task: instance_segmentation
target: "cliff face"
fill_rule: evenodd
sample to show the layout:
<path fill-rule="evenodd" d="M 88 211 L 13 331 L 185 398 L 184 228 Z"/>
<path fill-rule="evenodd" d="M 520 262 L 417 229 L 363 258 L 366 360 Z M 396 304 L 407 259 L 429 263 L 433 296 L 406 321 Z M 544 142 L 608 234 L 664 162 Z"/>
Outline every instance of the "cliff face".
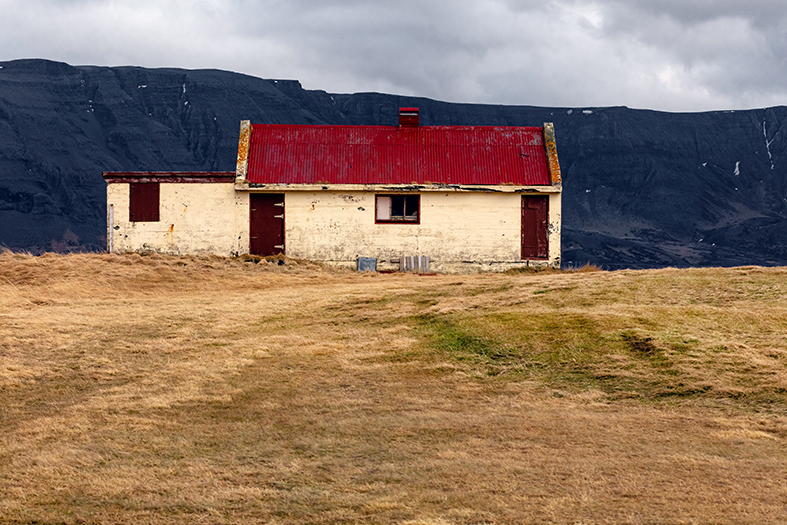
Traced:
<path fill-rule="evenodd" d="M 138 170 L 234 170 L 239 122 L 309 124 L 361 124 L 396 125 L 398 106 L 420 106 L 423 125 L 537 125 L 554 121 L 564 182 L 564 262 L 568 264 L 597 263 L 608 268 L 705 265 L 787 264 L 787 107 L 745 111 L 678 114 L 620 108 L 551 108 L 453 104 L 424 99 L 369 93 L 343 95 L 303 90 L 298 82 L 266 80 L 228 72 L 208 70 L 148 69 L 132 67 L 78 67 L 42 60 L 0 62 L 0 246 L 33 251 L 105 248 L 105 186 L 101 171 Z"/>

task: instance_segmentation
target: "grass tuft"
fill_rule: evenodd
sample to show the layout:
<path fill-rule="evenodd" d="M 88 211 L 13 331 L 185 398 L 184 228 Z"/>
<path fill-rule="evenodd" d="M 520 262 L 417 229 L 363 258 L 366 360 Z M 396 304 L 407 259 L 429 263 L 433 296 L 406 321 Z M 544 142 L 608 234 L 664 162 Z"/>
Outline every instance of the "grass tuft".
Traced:
<path fill-rule="evenodd" d="M 626 331 L 621 335 L 621 339 L 626 343 L 631 352 L 651 354 L 657 351 L 658 349 L 653 342 L 653 338 L 648 336 L 642 336 L 631 331 Z"/>

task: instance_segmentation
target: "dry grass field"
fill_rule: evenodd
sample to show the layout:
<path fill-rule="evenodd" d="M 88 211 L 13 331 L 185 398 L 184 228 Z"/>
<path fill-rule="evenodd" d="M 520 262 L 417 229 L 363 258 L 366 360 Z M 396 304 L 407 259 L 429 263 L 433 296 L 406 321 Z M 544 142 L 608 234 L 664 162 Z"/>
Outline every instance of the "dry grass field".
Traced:
<path fill-rule="evenodd" d="M 283 264 L 215 258 L 105 255 L 33 256 L 0 253 L 0 523 L 78 524 L 262 523 L 545 524 L 757 524 L 787 521 L 787 268 L 514 273 L 495 275 L 364 275 L 292 261 Z"/>

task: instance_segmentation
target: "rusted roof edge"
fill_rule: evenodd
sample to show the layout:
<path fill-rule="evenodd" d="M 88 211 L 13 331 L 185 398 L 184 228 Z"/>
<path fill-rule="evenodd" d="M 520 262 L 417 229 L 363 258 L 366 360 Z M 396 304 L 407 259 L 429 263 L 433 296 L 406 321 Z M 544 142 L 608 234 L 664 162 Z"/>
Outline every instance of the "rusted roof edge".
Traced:
<path fill-rule="evenodd" d="M 250 124 L 254 127 L 276 129 L 294 129 L 305 128 L 314 129 L 341 130 L 386 129 L 394 132 L 402 130 L 399 126 L 383 125 L 362 125 L 350 124 L 328 125 L 324 124 L 318 125 L 292 124 Z M 542 128 L 538 126 L 504 126 L 488 125 L 484 126 L 474 125 L 432 125 L 428 126 L 419 126 L 419 129 L 426 131 L 447 130 L 468 132 L 475 131 L 517 131 L 532 132 L 541 130 Z"/>
<path fill-rule="evenodd" d="M 544 141 L 552 184 L 562 184 L 562 178 L 557 154 L 554 127 L 554 123 L 544 123 L 543 127 Z"/>

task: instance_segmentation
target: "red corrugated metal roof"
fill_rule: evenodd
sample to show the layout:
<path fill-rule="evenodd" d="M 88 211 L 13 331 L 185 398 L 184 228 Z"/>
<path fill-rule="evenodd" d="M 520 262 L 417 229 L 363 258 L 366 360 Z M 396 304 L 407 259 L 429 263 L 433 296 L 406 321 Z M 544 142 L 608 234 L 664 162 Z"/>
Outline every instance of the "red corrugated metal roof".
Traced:
<path fill-rule="evenodd" d="M 252 125 L 247 178 L 250 183 L 281 184 L 426 184 L 497 185 L 502 184 L 525 185 L 551 185 L 542 127 L 485 127 L 423 126 L 414 128 L 383 126 L 330 126 Z"/>

